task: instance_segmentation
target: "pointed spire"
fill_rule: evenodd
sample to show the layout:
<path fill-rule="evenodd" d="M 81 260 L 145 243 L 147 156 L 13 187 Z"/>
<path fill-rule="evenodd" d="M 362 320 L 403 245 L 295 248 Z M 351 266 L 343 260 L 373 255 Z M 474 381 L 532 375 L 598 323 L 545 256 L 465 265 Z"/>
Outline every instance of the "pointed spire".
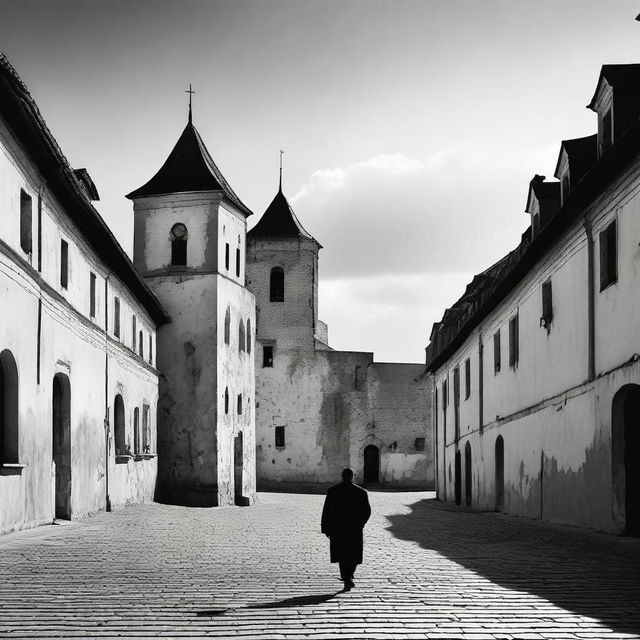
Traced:
<path fill-rule="evenodd" d="M 282 193 L 282 181 L 283 163 L 283 159 L 284 151 L 280 149 L 280 159 L 279 180 L 279 192 Z"/>
<path fill-rule="evenodd" d="M 189 93 L 189 104 L 188 119 L 188 123 L 192 125 L 192 95 L 196 92 L 192 90 L 192 86 L 190 82 L 189 89 L 184 91 L 188 93 Z"/>

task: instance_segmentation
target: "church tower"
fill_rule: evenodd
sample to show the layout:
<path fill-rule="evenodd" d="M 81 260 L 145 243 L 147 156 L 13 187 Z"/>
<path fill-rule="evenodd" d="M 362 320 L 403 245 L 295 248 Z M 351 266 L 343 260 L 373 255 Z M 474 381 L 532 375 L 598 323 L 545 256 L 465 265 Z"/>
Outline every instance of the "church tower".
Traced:
<path fill-rule="evenodd" d="M 255 298 L 245 287 L 245 263 L 247 217 L 252 213 L 235 194 L 212 159 L 192 121 L 190 106 L 188 123 L 162 167 L 148 182 L 128 195 L 134 204 L 134 264 L 171 316 L 173 322 L 161 328 L 157 337 L 157 365 L 161 373 L 158 414 L 158 500 L 178 504 L 207 506 L 251 503 L 255 495 L 255 396 L 254 360 Z"/>

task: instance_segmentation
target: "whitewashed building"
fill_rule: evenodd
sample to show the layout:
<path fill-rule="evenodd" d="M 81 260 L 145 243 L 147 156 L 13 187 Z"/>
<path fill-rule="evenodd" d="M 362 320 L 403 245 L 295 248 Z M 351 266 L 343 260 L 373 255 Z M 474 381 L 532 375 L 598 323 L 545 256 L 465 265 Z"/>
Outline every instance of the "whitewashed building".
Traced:
<path fill-rule="evenodd" d="M 321 246 L 303 227 L 288 203 L 280 185 L 280 189 L 260 220 L 248 233 L 247 284 L 256 297 L 257 327 L 255 358 L 256 384 L 256 458 L 258 487 L 268 489 L 321 489 L 338 481 L 343 466 L 353 467 L 357 480 L 390 488 L 431 488 L 433 484 L 433 456 L 429 385 L 423 364 L 374 363 L 374 353 L 337 351 L 329 347 L 327 325 L 318 319 L 318 254 Z"/>
<path fill-rule="evenodd" d="M 27 89 L 5 57 L 0 57 L 0 258 L 0 533 L 38 525 L 60 518 L 78 517 L 101 509 L 154 499 L 157 469 L 155 416 L 158 393 L 158 372 L 156 368 L 156 328 L 170 320 L 166 312 L 142 280 L 92 204 L 99 197 L 86 169 L 71 170 Z"/>
<path fill-rule="evenodd" d="M 193 123 L 190 108 L 188 123 L 165 163 L 148 182 L 128 195 L 134 204 L 134 264 L 171 315 L 173 322 L 160 328 L 158 335 L 158 366 L 161 372 L 158 420 L 158 444 L 159 454 L 158 499 L 179 504 L 206 506 L 252 503 L 255 497 L 255 390 L 253 348 L 255 337 L 255 300 L 245 285 L 246 238 L 246 219 L 251 213 L 231 188 L 213 161 Z"/>
<path fill-rule="evenodd" d="M 516 250 L 474 278 L 463 295 L 433 327 L 426 360 L 433 379 L 437 493 L 441 500 L 454 501 L 479 509 L 494 509 L 520 515 L 577 524 L 617 533 L 640 535 L 640 65 L 605 65 L 589 107 L 597 116 L 597 135 L 562 142 L 553 182 L 536 175 L 529 186 L 526 210 L 531 223 Z"/>

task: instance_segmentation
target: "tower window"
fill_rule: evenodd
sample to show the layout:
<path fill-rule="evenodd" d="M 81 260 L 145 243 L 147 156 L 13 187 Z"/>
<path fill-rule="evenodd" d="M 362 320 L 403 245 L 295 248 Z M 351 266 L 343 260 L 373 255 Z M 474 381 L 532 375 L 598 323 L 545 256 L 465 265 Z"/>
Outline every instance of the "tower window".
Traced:
<path fill-rule="evenodd" d="M 68 285 L 68 244 L 65 240 L 61 240 L 61 251 L 60 274 L 60 284 L 62 288 L 67 289 Z"/>
<path fill-rule="evenodd" d="M 231 320 L 230 307 L 227 307 L 225 315 L 224 330 L 224 340 L 225 344 L 230 345 L 230 326 Z"/>
<path fill-rule="evenodd" d="M 605 230 L 600 233 L 599 237 L 600 253 L 600 291 L 617 281 L 617 244 L 616 221 L 614 220 L 609 224 Z"/>
<path fill-rule="evenodd" d="M 273 367 L 273 345 L 263 345 L 263 367 Z"/>
<path fill-rule="evenodd" d="M 285 426 L 275 426 L 275 448 L 285 448 Z"/>
<path fill-rule="evenodd" d="M 188 234 L 186 226 L 181 223 L 176 223 L 171 230 L 171 266 L 186 266 L 187 262 L 187 238 Z"/>
<path fill-rule="evenodd" d="M 32 198 L 25 192 L 21 190 L 20 197 L 20 244 L 23 251 L 28 254 L 31 254 L 32 250 Z"/>
<path fill-rule="evenodd" d="M 271 269 L 270 280 L 270 302 L 283 302 L 284 300 L 285 283 L 284 278 L 284 270 L 280 267 L 274 267 Z"/>
<path fill-rule="evenodd" d="M 120 338 L 120 301 L 118 297 L 114 297 L 114 313 L 113 332 L 116 337 Z"/>

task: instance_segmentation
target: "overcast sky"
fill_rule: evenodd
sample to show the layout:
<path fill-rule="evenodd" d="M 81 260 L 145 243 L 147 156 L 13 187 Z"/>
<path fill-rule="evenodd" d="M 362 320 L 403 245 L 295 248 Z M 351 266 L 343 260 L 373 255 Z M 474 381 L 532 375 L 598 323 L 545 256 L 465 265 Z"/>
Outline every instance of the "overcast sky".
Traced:
<path fill-rule="evenodd" d="M 132 205 L 123 195 L 147 181 L 163 163 L 187 121 L 187 85 L 194 85 L 194 122 L 218 166 L 243 201 L 255 212 L 248 225 L 255 224 L 277 190 L 278 150 L 286 150 L 284 189 L 303 225 L 325 246 L 320 255 L 320 317 L 329 324 L 330 344 L 337 349 L 374 351 L 378 361 L 422 362 L 431 326 L 461 294 L 467 281 L 515 246 L 528 221 L 524 211 L 528 183 L 535 172 L 553 176 L 560 140 L 595 133 L 595 115 L 587 109 L 602 64 L 640 62 L 640 2 L 625 0 L 419 0 L 339 0 L 113 1 L 0 0 L 0 47 L 26 83 L 72 167 L 87 167 L 102 197 L 97 207 L 128 253 L 132 254 Z"/>

